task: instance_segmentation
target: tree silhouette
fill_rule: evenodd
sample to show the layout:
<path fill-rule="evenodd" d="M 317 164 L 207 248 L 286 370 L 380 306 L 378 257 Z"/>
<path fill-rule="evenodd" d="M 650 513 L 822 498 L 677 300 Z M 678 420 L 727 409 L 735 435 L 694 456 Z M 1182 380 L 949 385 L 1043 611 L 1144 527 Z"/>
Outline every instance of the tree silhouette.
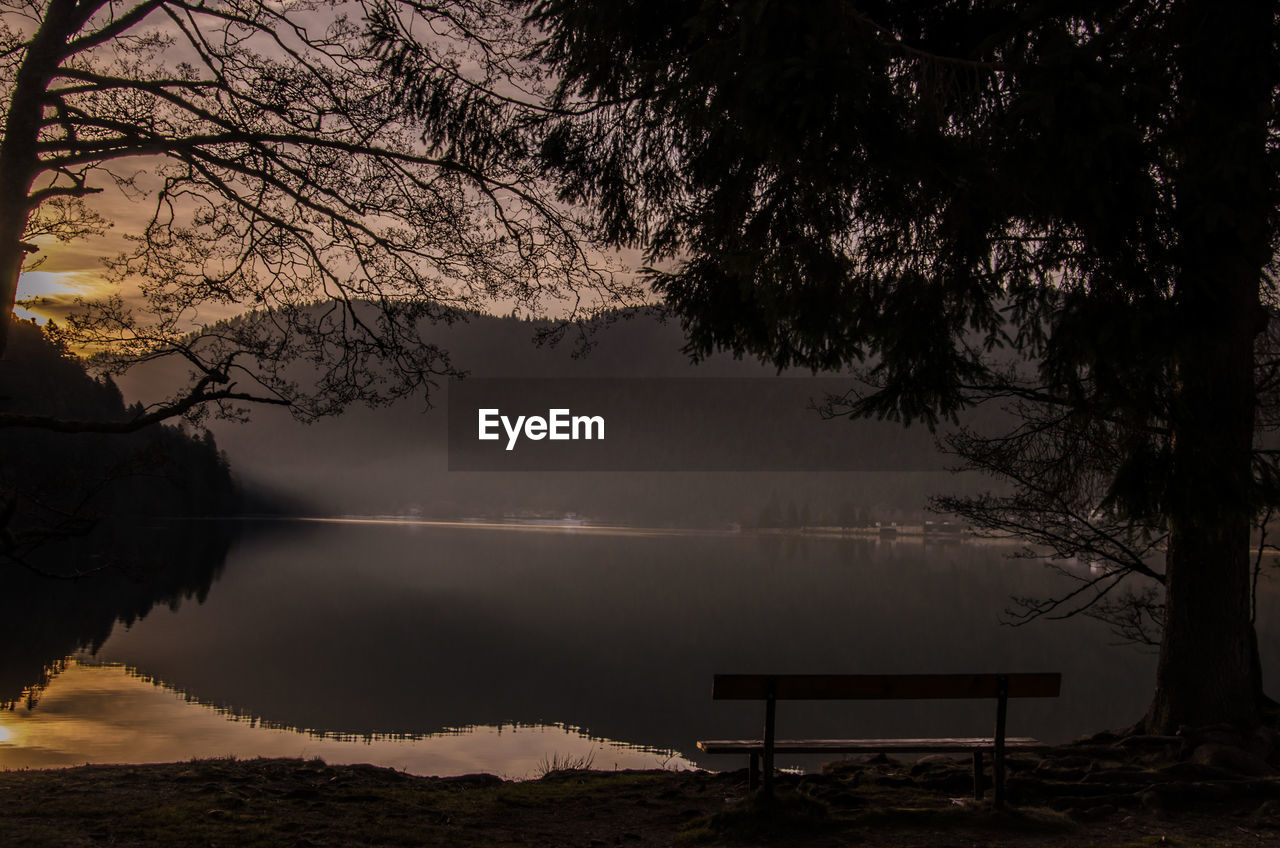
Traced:
<path fill-rule="evenodd" d="M 67 580 L 106 570 L 126 573 L 135 579 L 156 568 L 154 557 L 144 555 L 155 532 L 138 527 L 141 518 L 225 515 L 238 509 L 241 501 L 225 461 L 210 433 L 192 434 L 171 426 L 158 425 L 125 434 L 80 433 L 68 434 L 39 429 L 20 433 L 11 430 L 0 442 L 0 571 L 11 576 L 10 564 L 44 578 Z M 19 367 L 0 371 L 0 412 L 19 402 L 28 413 L 56 420 L 82 420 L 108 423 L 130 421 L 138 412 L 125 406 L 118 389 L 108 380 L 97 380 L 86 373 L 83 363 L 32 322 L 13 321 L 7 361 Z"/>
<path fill-rule="evenodd" d="M 581 250 L 576 221 L 531 179 L 531 165 L 434 144 L 404 123 L 404 110 L 392 95 L 348 3 L 282 4 L 257 0 L 5 0 L 0 5 L 0 99 L 4 104 L 0 157 L 0 307 L 13 311 L 20 272 L 35 266 L 46 245 L 100 235 L 123 203 L 150 203 L 151 217 L 129 236 L 134 247 L 107 262 L 109 279 L 141 287 L 141 299 L 113 296 L 81 304 L 60 329 L 67 343 L 101 354 L 100 363 L 117 370 L 162 357 L 183 362 L 188 382 L 132 420 L 106 422 L 64 420 L 5 412 L 0 425 L 107 431 L 135 429 L 176 415 L 238 414 L 248 402 L 286 405 L 302 418 L 331 413 L 356 400 L 373 403 L 423 389 L 437 376 L 456 371 L 445 352 L 422 337 L 426 324 L 464 319 L 468 311 L 498 298 L 534 312 L 555 308 L 568 320 L 623 292 L 604 268 Z M 286 363 L 303 358 L 320 372 L 314 384 L 302 385 Z M 209 313 L 254 312 L 197 333 Z M 9 322 L 0 320 L 0 354 L 6 346 Z"/>
<path fill-rule="evenodd" d="M 597 233 L 613 244 L 645 249 L 650 283 L 683 322 L 694 357 L 720 349 L 785 365 L 824 369 L 863 364 L 874 390 L 856 398 L 851 412 L 932 423 L 983 401 L 1022 401 L 1083 428 L 1114 427 L 1113 455 L 1090 471 L 1104 475 L 1109 509 L 1141 526 L 1168 529 L 1162 553 L 1165 606 L 1155 695 L 1144 725 L 1154 733 L 1223 722 L 1255 726 L 1262 694 L 1250 617 L 1250 523 L 1276 499 L 1274 455 L 1254 450 L 1256 341 L 1268 322 L 1276 231 L 1275 96 L 1278 90 L 1274 12 L 1265 6 L 1143 2 L 1062 7 L 1017 2 L 787 3 L 775 2 L 548 2 L 526 3 L 536 55 L 559 85 L 543 107 L 537 149 L 567 198 L 592 206 Z M 422 103 L 451 84 L 438 64 L 401 62 L 407 86 Z M 489 98 L 500 128 L 514 122 L 511 100 Z"/>

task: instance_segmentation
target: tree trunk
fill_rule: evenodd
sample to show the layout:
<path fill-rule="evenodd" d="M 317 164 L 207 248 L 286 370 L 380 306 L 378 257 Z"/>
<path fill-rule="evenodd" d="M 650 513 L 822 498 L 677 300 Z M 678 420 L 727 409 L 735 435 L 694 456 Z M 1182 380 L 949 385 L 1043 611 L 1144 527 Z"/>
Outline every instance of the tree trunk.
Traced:
<path fill-rule="evenodd" d="M 1251 469 L 1256 395 L 1253 379 L 1254 340 L 1267 321 L 1259 296 L 1265 266 L 1269 261 L 1275 178 L 1266 150 L 1272 91 L 1272 12 L 1267 4 L 1220 4 L 1203 1 L 1184 3 L 1177 14 L 1179 101 L 1173 132 L 1179 251 L 1172 342 L 1179 386 L 1169 413 L 1173 436 L 1172 475 L 1166 501 L 1171 528 L 1166 570 L 1167 605 L 1154 699 L 1145 721 L 1149 732 L 1174 733 L 1181 727 L 1228 723 L 1247 729 L 1257 724 L 1260 681 L 1250 614 L 1250 529 L 1255 510 Z"/>
<path fill-rule="evenodd" d="M 1173 734 L 1183 727 L 1228 723 L 1247 729 L 1257 725 L 1260 688 L 1254 641 L 1248 615 L 1249 585 L 1248 522 L 1224 522 L 1218 528 L 1173 525 L 1167 561 L 1167 604 L 1154 699 L 1147 716 L 1147 732 Z"/>
<path fill-rule="evenodd" d="M 30 213 L 29 202 L 32 185 L 41 170 L 36 145 L 44 118 L 46 91 L 63 57 L 68 39 L 96 4 L 77 9 L 76 0 L 51 0 L 45 11 L 43 20 L 26 48 L 26 54 L 16 73 L 0 146 L 0 308 L 4 309 L 0 326 L 0 356 L 7 347 L 10 319 L 15 304 L 18 279 L 30 247 L 22 241 Z"/>
<path fill-rule="evenodd" d="M 18 282 L 27 252 L 22 243 L 22 238 L 27 222 L 25 204 L 15 207 L 7 199 L 11 193 L 0 190 L 0 305 L 4 310 L 0 324 L 0 358 L 6 352 L 11 322 L 11 316 L 15 306 Z M 5 181 L 0 177 L 0 186 Z"/>

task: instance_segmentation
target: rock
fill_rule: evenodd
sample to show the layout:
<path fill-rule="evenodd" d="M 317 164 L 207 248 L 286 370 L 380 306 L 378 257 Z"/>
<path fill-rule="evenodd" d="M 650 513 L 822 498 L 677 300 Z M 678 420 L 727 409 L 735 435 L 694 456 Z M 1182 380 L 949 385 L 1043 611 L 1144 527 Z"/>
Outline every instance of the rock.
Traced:
<path fill-rule="evenodd" d="M 931 755 L 921 758 L 910 766 L 910 774 L 914 776 L 943 774 L 953 772 L 962 769 L 971 773 L 972 769 L 971 762 L 943 755 Z"/>
<path fill-rule="evenodd" d="M 1247 742 L 1246 749 L 1257 757 L 1274 765 L 1280 766 L 1280 733 L 1272 728 L 1264 726 L 1258 728 Z"/>
<path fill-rule="evenodd" d="M 882 753 L 876 754 L 857 754 L 845 755 L 842 759 L 829 762 L 823 765 L 822 769 L 823 773 L 838 773 L 850 769 L 857 770 L 867 766 L 889 766 L 900 767 L 904 764 L 899 760 Z"/>
<path fill-rule="evenodd" d="M 1280 799 L 1280 779 L 1273 777 L 1266 777 L 1262 778 L 1246 778 L 1231 784 L 1235 790 L 1238 797 L 1247 798 L 1270 799 Z"/>
<path fill-rule="evenodd" d="M 1214 742 L 1208 742 L 1198 745 L 1192 752 L 1191 761 L 1238 774 L 1258 777 L 1277 774 L 1277 770 L 1260 757 L 1241 747 Z"/>
<path fill-rule="evenodd" d="M 1269 800 L 1262 803 L 1253 814 L 1253 817 L 1256 822 L 1273 827 L 1280 827 L 1280 801 L 1274 800 Z"/>
<path fill-rule="evenodd" d="M 1132 756 L 1126 756 L 1122 758 L 1117 758 L 1113 756 L 1109 758 L 1105 757 L 1095 757 L 1090 768 L 1091 773 L 1101 773 L 1119 770 L 1127 770 L 1138 767 L 1137 764 L 1140 760 Z"/>
<path fill-rule="evenodd" d="M 1087 769 L 1078 767 L 1057 767 L 1049 761 L 1044 761 L 1033 771 L 1037 779 L 1065 782 L 1076 782 L 1081 780 L 1089 773 Z"/>
<path fill-rule="evenodd" d="M 1175 746 L 1180 746 L 1185 742 L 1183 737 L 1175 736 L 1136 734 L 1119 740 L 1116 745 L 1123 748 L 1159 748 Z"/>
<path fill-rule="evenodd" d="M 1239 780 L 1241 775 L 1219 766 L 1197 761 L 1185 761 L 1175 763 L 1157 770 L 1155 774 L 1162 781 L 1173 780 L 1196 781 Z"/>
<path fill-rule="evenodd" d="M 846 778 L 859 775 L 863 770 L 863 764 L 858 762 L 854 762 L 847 757 L 839 760 L 829 761 L 822 764 L 820 771 L 821 774 L 841 777 Z M 747 770 L 743 770 L 744 775 Z"/>
<path fill-rule="evenodd" d="M 1044 768 L 1057 768 L 1061 769 L 1070 768 L 1075 768 L 1086 770 L 1092 766 L 1094 761 L 1091 757 L 1080 755 L 1069 755 L 1058 757 L 1046 758 L 1040 761 L 1037 770 Z"/>
<path fill-rule="evenodd" d="M 1220 801 L 1232 797 L 1237 794 L 1230 783 L 1169 781 L 1171 782 L 1154 785 L 1140 796 L 1143 806 L 1153 805 L 1159 808 L 1170 809 L 1179 809 L 1199 803 Z"/>
<path fill-rule="evenodd" d="M 1082 782 L 1092 784 L 1131 786 L 1145 786 L 1159 781 L 1161 777 L 1149 770 L 1129 768 L 1117 768 L 1103 771 L 1091 772 L 1082 777 Z"/>
<path fill-rule="evenodd" d="M 1153 790 L 1150 790 L 1139 795 L 1139 801 L 1141 808 L 1158 821 L 1168 821 L 1172 816 L 1171 804 L 1168 799 Z"/>
<path fill-rule="evenodd" d="M 462 789 L 480 788 L 499 785 L 505 782 L 502 778 L 491 774 L 483 773 L 477 773 L 437 778 L 442 783 L 453 788 Z"/>
<path fill-rule="evenodd" d="M 1116 807 L 1110 804 L 1103 804 L 1085 809 L 1075 809 L 1066 811 L 1071 818 L 1075 820 L 1084 822 L 1095 821 L 1114 815 L 1117 811 Z"/>
<path fill-rule="evenodd" d="M 972 771 L 964 772 L 957 770 L 953 771 L 943 771 L 917 777 L 916 781 L 917 785 L 935 791 L 958 792 L 972 792 L 973 784 L 973 778 Z"/>
<path fill-rule="evenodd" d="M 1006 778 L 1006 787 L 1011 791 L 1015 791 L 1024 795 L 1042 795 L 1050 791 L 1054 783 L 1036 777 L 1021 776 Z"/>
<path fill-rule="evenodd" d="M 1072 743 L 1074 745 L 1103 745 L 1112 744 L 1121 738 L 1121 734 L 1114 731 L 1110 731 L 1104 730 L 1092 735 L 1081 737 Z"/>
<path fill-rule="evenodd" d="M 1245 734 L 1230 724 L 1216 724 L 1194 728 L 1180 728 L 1179 735 L 1193 748 L 1208 744 L 1236 747 L 1242 747 L 1246 742 Z"/>
<path fill-rule="evenodd" d="M 1011 778 L 1006 782 L 1011 792 L 1015 789 L 1026 796 L 1047 797 L 1098 798 L 1119 794 L 1129 794 L 1134 791 L 1134 787 L 1105 784 L 1071 783 L 1038 780 L 1023 778 Z"/>
<path fill-rule="evenodd" d="M 1006 771 L 1010 773 L 1019 772 L 1028 772 L 1032 771 L 1039 766 L 1041 761 L 1038 757 L 1020 756 L 1012 756 L 1006 755 L 1005 760 Z M 984 758 L 984 765 L 990 764 L 991 759 L 989 756 Z M 971 764 L 971 757 L 964 760 Z"/>
<path fill-rule="evenodd" d="M 865 797 L 857 792 L 851 790 L 848 784 L 843 782 L 837 784 L 809 786 L 807 782 L 797 790 L 809 797 L 819 800 L 831 806 L 847 810 L 858 808 L 864 806 L 868 803 Z"/>
<path fill-rule="evenodd" d="M 1139 797 L 1132 794 L 1123 793 L 1100 796 L 1082 796 L 1070 795 L 1047 799 L 1043 801 L 1043 805 L 1059 811 L 1084 811 L 1096 809 L 1100 807 L 1110 807 L 1117 809 L 1132 807 L 1139 803 Z"/>

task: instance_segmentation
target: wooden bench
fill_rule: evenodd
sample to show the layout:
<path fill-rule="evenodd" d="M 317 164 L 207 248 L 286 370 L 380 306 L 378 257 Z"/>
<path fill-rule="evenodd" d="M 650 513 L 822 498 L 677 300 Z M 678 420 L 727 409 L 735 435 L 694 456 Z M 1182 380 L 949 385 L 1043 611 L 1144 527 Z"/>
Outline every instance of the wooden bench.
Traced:
<path fill-rule="evenodd" d="M 1007 699 L 1017 697 L 1058 697 L 1062 675 L 1055 673 L 1012 673 L 1004 674 L 858 675 L 714 675 L 713 696 L 717 700 L 765 700 L 764 739 L 743 740 L 699 740 L 698 748 L 709 754 L 744 753 L 750 754 L 750 784 L 754 790 L 762 775 L 764 795 L 772 795 L 775 753 L 926 753 L 971 752 L 973 761 L 975 799 L 983 798 L 983 752 L 992 752 L 995 804 L 1004 804 L 1004 754 L 1010 750 L 1024 751 L 1045 749 L 1047 745 L 1030 737 L 1005 737 Z M 884 739 L 775 739 L 776 701 L 785 700 L 979 699 L 994 698 L 997 702 L 994 734 L 989 737 Z"/>

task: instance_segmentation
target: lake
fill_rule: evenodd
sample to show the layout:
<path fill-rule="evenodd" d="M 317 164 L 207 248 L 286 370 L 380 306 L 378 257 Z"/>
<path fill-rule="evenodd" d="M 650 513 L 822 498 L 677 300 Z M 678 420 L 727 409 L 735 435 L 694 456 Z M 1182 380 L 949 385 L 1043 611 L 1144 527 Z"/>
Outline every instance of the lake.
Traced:
<path fill-rule="evenodd" d="M 9 647 L 6 685 L 31 687 L 46 667 L 48 682 L 29 691 L 0 715 L 0 767 L 36 767 L 95 762 L 167 761 L 210 756 L 319 756 L 333 763 L 372 762 L 426 775 L 487 771 L 517 778 L 535 776 L 554 762 L 591 762 L 594 767 L 743 767 L 736 757 L 708 757 L 695 750 L 696 739 L 759 734 L 761 705 L 710 700 L 714 672 L 932 672 L 1061 671 L 1061 698 L 1015 701 L 1010 706 L 1009 733 L 1059 741 L 1137 720 L 1151 693 L 1155 659 L 1150 650 L 1121 645 L 1104 625 L 1084 617 L 1011 627 L 1004 623 L 1011 596 L 1046 597 L 1071 585 L 1036 561 L 1008 559 L 1009 545 L 756 534 L 523 525 L 336 520 L 244 523 L 213 555 L 199 578 L 173 584 L 146 603 L 123 600 L 87 632 L 93 593 L 59 606 L 64 584 L 33 584 L 48 595 L 23 629 L 26 654 Z M 988 734 L 995 715 L 991 702 L 815 703 L 780 706 L 779 735 L 879 735 Z M 1260 643 L 1276 645 L 1276 580 L 1263 580 Z M 1280 672 L 1274 650 L 1264 657 L 1269 682 Z"/>

